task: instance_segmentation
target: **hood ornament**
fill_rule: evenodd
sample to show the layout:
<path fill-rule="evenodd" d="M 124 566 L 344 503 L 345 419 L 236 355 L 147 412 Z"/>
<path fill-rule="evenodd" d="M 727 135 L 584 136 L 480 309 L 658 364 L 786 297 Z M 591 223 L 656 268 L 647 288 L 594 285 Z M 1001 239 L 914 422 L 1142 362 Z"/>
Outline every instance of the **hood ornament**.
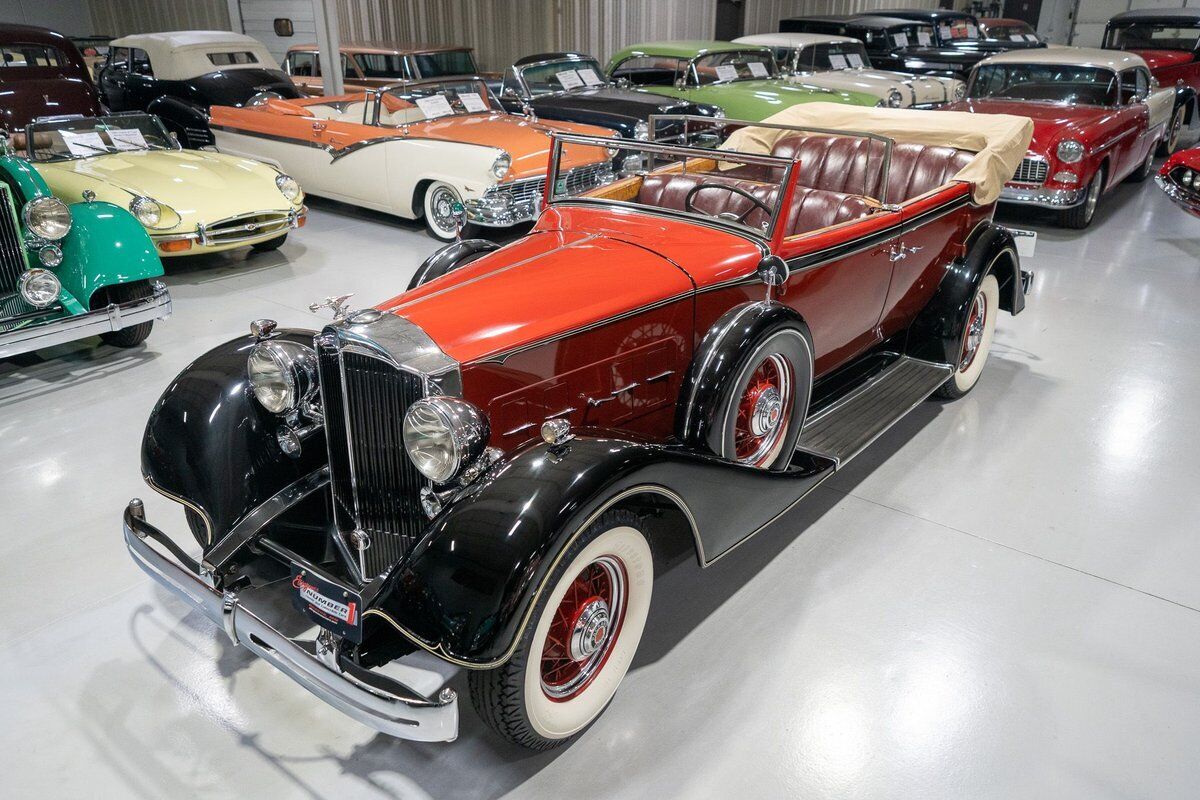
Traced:
<path fill-rule="evenodd" d="M 353 293 L 347 295 L 328 297 L 318 303 L 310 304 L 308 308 L 311 312 L 315 313 L 324 308 L 329 308 L 333 313 L 333 323 L 341 323 L 347 317 L 350 312 L 347 300 L 353 297 Z"/>

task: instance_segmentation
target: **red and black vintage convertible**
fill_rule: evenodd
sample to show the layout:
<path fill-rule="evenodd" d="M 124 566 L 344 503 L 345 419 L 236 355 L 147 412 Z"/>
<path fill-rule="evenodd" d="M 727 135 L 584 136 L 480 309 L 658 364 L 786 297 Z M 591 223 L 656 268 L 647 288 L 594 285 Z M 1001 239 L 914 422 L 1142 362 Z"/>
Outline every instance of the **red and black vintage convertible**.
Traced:
<path fill-rule="evenodd" d="M 1200 217 L 1200 147 L 1177 152 L 1163 164 L 1156 178 L 1157 183 L 1173 202 L 1194 216 Z"/>
<path fill-rule="evenodd" d="M 141 465 L 149 486 L 183 505 L 200 557 L 148 521 L 142 501 L 132 500 L 124 513 L 124 542 L 142 569 L 223 626 L 228 635 L 330 704 L 379 731 L 414 740 L 451 740 L 458 731 L 458 695 L 439 679 L 420 681 L 391 672 L 393 662 L 420 650 L 467 670 L 472 705 L 497 732 L 532 749 L 559 745 L 580 733 L 604 710 L 633 659 L 651 603 L 656 537 L 682 534 L 706 567 L 767 527 L 926 397 L 960 398 L 979 381 L 1000 312 L 1021 312 L 1027 285 L 1011 234 L 991 221 L 1000 187 L 1025 152 L 1031 130 L 1028 120 L 810 104 L 780 115 L 789 125 L 741 122 L 721 151 L 662 143 L 556 134 L 542 213 L 531 234 L 502 247 L 475 239 L 451 243 L 424 263 L 407 291 L 372 308 L 350 312 L 334 298 L 335 320 L 321 331 L 277 328 L 269 319 L 197 358 L 166 389 L 146 426 Z M 579 196 L 558 178 L 565 144 L 619 148 L 617 162 L 642 168 Z M 721 127 L 727 122 L 693 116 L 683 123 Z M 954 147 L 928 143 L 952 129 Z M 816 118 L 840 131 L 805 129 Z"/>

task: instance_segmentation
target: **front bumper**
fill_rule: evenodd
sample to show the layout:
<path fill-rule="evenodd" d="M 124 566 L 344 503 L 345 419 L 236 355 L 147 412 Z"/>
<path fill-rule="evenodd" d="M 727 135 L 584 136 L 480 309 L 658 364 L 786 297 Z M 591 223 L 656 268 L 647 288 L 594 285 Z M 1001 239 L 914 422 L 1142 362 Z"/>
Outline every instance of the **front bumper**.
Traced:
<path fill-rule="evenodd" d="M 200 575 L 179 561 L 187 558 L 173 544 L 169 547 L 175 559 L 162 554 L 148 541 L 169 542 L 167 535 L 146 522 L 141 501 L 132 500 L 123 514 L 124 541 L 134 562 L 152 578 L 224 629 L 231 642 L 253 652 L 322 700 L 370 728 L 398 738 L 419 741 L 452 741 L 457 737 L 458 721 L 457 694 L 447 686 L 430 698 L 388 676 L 346 663 L 339 657 L 335 644 L 324 634 L 311 639 L 290 638 L 268 622 L 277 603 L 270 602 L 278 587 L 274 584 L 237 591 L 218 591 Z"/>
<path fill-rule="evenodd" d="M 247 213 L 209 223 L 200 222 L 192 232 L 166 234 L 149 234 L 159 254 L 165 257 L 217 251 L 252 245 L 273 239 L 305 224 L 307 212 L 307 206 L 285 212 L 260 211 Z"/>
<path fill-rule="evenodd" d="M 1077 189 L 1051 189 L 1037 185 L 1005 185 L 999 198 L 1001 202 L 1053 209 L 1066 209 L 1077 205 L 1084 200 L 1086 193 L 1086 187 Z"/>
<path fill-rule="evenodd" d="M 1194 216 L 1200 217 L 1200 196 L 1186 194 L 1181 187 L 1160 175 L 1156 175 L 1155 180 L 1157 184 L 1175 204 Z"/>
<path fill-rule="evenodd" d="M 476 199 L 464 200 L 465 218 L 472 224 L 488 227 L 507 227 L 535 219 L 540 209 L 541 201 L 540 195 L 533 200 L 525 201 L 513 201 L 505 195 L 499 194 Z"/>
<path fill-rule="evenodd" d="M 144 322 L 168 317 L 172 312 L 172 302 L 166 286 L 157 280 L 152 285 L 153 293 L 151 297 L 122 304 L 111 304 L 104 308 L 82 314 L 58 317 L 44 322 L 38 322 L 0 334 L 0 358 L 11 356 L 77 340 L 107 332 L 114 332 Z"/>

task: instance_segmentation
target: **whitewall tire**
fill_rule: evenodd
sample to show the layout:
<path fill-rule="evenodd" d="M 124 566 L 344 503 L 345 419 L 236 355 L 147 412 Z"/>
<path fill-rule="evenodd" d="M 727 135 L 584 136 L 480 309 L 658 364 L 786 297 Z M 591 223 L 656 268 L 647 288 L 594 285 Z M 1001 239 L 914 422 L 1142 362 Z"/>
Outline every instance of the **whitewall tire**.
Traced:
<path fill-rule="evenodd" d="M 426 188 L 423 199 L 423 216 L 427 229 L 432 236 L 442 241 L 454 241 L 457 233 L 456 222 L 451 213 L 452 204 L 463 202 L 460 193 L 451 185 L 440 181 L 435 181 Z"/>
<path fill-rule="evenodd" d="M 978 381 L 987 360 L 993 340 L 997 315 L 999 311 L 999 287 L 995 274 L 988 274 L 983 280 L 972 301 L 955 372 L 938 391 L 939 396 L 951 399 L 962 397 L 973 388 Z"/>
<path fill-rule="evenodd" d="M 641 638 L 650 606 L 654 573 L 653 557 L 638 516 L 626 511 L 608 511 L 597 520 L 565 551 L 546 585 L 514 655 L 505 664 L 494 669 L 470 672 L 469 681 L 473 704 L 485 722 L 511 741 L 534 750 L 563 745 L 593 722 L 608 705 L 631 664 Z"/>

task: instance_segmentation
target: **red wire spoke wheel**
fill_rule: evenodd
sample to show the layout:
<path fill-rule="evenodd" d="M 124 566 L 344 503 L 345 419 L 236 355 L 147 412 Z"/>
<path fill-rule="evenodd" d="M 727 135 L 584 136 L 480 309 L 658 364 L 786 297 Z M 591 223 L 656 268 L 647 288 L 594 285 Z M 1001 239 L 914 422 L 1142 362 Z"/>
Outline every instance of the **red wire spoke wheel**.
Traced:
<path fill-rule="evenodd" d="M 764 466 L 777 458 L 780 444 L 786 436 L 792 413 L 795 377 L 793 367 L 780 355 L 776 353 L 768 356 L 759 363 L 742 393 L 737 408 L 734 435 L 735 460 L 755 466 Z"/>
<path fill-rule="evenodd" d="M 541 688 L 548 698 L 559 702 L 571 699 L 583 691 L 602 668 L 619 636 L 625 609 L 626 575 L 624 563 L 616 556 L 605 556 L 589 564 L 574 578 L 558 606 L 543 645 L 541 661 Z"/>

